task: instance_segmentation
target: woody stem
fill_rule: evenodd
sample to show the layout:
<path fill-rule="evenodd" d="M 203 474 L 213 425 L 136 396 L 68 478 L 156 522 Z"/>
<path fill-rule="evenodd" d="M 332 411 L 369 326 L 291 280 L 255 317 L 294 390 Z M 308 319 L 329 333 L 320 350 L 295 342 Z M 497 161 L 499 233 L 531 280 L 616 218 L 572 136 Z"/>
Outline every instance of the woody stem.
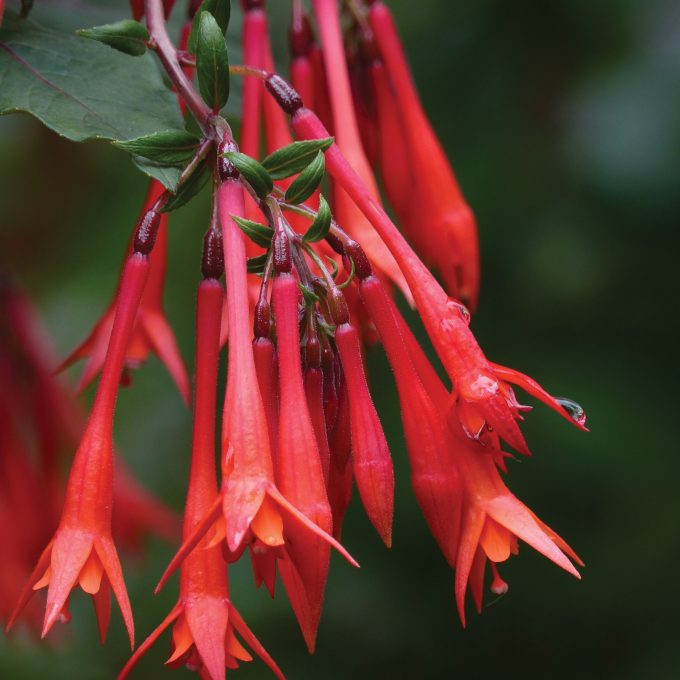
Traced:
<path fill-rule="evenodd" d="M 167 32 L 161 0 L 145 0 L 146 23 L 150 36 L 150 42 L 155 46 L 155 50 L 167 74 L 180 96 L 184 101 L 205 134 L 209 132 L 209 122 L 213 115 L 211 109 L 207 106 L 182 70 L 178 57 L 177 51 Z"/>

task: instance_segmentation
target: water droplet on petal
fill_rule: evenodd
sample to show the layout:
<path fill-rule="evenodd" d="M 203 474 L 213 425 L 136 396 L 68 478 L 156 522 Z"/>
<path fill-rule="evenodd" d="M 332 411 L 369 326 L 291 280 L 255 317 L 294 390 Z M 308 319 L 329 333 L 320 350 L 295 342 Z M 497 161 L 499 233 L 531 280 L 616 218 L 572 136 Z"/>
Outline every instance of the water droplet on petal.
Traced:
<path fill-rule="evenodd" d="M 567 398 L 556 397 L 556 401 L 565 409 L 573 420 L 578 424 L 582 426 L 585 425 L 586 419 L 586 413 L 582 406 L 575 401 Z"/>
<path fill-rule="evenodd" d="M 454 311 L 465 323 L 466 325 L 470 325 L 471 315 L 467 307 L 456 299 L 449 298 L 447 305 L 447 309 Z"/>

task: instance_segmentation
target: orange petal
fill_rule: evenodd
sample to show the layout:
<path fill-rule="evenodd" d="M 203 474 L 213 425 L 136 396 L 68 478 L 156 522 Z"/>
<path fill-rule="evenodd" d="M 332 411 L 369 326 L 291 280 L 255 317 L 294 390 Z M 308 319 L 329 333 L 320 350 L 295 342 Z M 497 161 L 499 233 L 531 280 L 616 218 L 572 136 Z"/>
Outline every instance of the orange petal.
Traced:
<path fill-rule="evenodd" d="M 79 575 L 79 583 L 82 589 L 88 594 L 93 595 L 99 591 L 101 584 L 103 572 L 103 568 L 101 562 L 97 556 L 95 551 L 91 551 L 89 556 Z"/>
<path fill-rule="evenodd" d="M 283 530 L 283 520 L 276 506 L 269 496 L 265 496 L 261 506 L 250 525 L 253 532 L 265 545 L 272 546 L 284 545 Z"/>
<path fill-rule="evenodd" d="M 511 545 L 512 535 L 506 528 L 487 516 L 480 539 L 481 546 L 489 559 L 495 563 L 502 562 L 508 559 L 511 553 Z"/>

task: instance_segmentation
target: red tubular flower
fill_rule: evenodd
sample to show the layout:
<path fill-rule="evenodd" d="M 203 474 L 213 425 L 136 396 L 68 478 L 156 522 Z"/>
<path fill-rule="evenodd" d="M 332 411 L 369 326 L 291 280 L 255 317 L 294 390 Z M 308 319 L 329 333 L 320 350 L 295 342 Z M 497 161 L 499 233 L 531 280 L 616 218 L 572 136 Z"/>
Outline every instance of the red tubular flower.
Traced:
<path fill-rule="evenodd" d="M 448 401 L 446 390 L 440 382 L 441 391 L 432 393 L 426 388 L 414 365 L 397 318 L 398 313 L 381 283 L 375 276 L 369 276 L 360 282 L 359 286 L 363 300 L 378 330 L 396 380 L 401 406 L 402 419 L 411 469 L 411 476 L 413 488 L 430 530 L 451 567 L 456 563 L 462 499 L 460 477 L 456 463 L 451 452 L 452 444 L 447 425 L 436 404 Z"/>
<path fill-rule="evenodd" d="M 130 368 L 137 368 L 145 361 L 151 351 L 157 354 L 168 370 L 176 384 L 185 403 L 189 404 L 189 382 L 185 366 L 178 349 L 176 341 L 164 313 L 162 303 L 167 253 L 167 213 L 161 213 L 155 247 L 149 257 L 150 263 L 149 279 L 142 300 L 137 318 L 126 350 L 125 365 Z M 60 370 L 67 367 L 80 359 L 87 358 L 87 363 L 78 384 L 78 391 L 84 390 L 102 368 L 111 331 L 115 310 L 115 303 L 112 303 L 104 315 L 81 345 L 74 350 L 61 364 Z M 151 180 L 143 208 L 142 215 L 154 205 L 164 190 L 163 186 L 155 180 Z"/>
<path fill-rule="evenodd" d="M 479 253 L 477 231 L 474 216 L 464 199 L 450 164 L 422 108 L 391 13 L 382 1 L 371 4 L 369 16 L 373 33 L 387 72 L 395 92 L 392 103 L 393 110 L 402 116 L 405 138 L 398 137 L 391 140 L 392 145 L 404 143 L 407 150 L 413 183 L 410 192 L 410 211 L 404 222 L 410 235 L 423 237 L 419 241 L 426 259 L 435 263 L 445 281 L 450 294 L 465 301 L 472 309 L 476 307 L 479 289 Z"/>
<path fill-rule="evenodd" d="M 465 490 L 459 550 L 456 563 L 455 586 L 456 602 L 461 620 L 465 626 L 464 598 L 469 582 L 479 611 L 481 607 L 481 587 L 487 558 L 493 565 L 517 553 L 517 538 L 522 540 L 576 578 L 581 578 L 570 559 L 582 566 L 582 562 L 569 546 L 508 490 L 501 478 L 491 454 L 464 435 L 461 429 L 451 425 L 455 440 L 454 453 L 462 475 Z M 497 578 L 492 587 L 502 591 L 502 583 Z"/>
<path fill-rule="evenodd" d="M 186 557 L 181 567 L 179 600 L 171 612 L 138 649 L 120 673 L 119 680 L 126 677 L 141 657 L 169 625 L 173 623 L 173 652 L 166 664 L 173 666 L 184 664 L 210 680 L 224 680 L 226 667 L 235 668 L 238 660 L 248 661 L 252 658 L 236 638 L 237 631 L 279 678 L 283 678 L 281 671 L 247 627 L 229 600 L 227 570 L 221 547 L 211 544 L 211 537 L 204 537 L 195 550 Z M 216 390 L 223 290 L 217 279 L 209 275 L 199 286 L 197 305 L 196 371 L 192 459 L 184 522 L 184 537 L 188 537 L 218 497 L 214 453 Z"/>
<path fill-rule="evenodd" d="M 294 3 L 289 35 L 289 47 L 291 56 L 290 71 L 290 78 L 294 88 L 298 91 L 303 99 L 310 108 L 315 109 L 314 74 L 314 67 L 310 55 L 314 42 L 311 27 L 307 16 L 302 12 L 299 4 Z"/>
<path fill-rule="evenodd" d="M 362 146 L 352 102 L 351 88 L 343 49 L 337 3 L 333 0 L 314 0 L 313 4 L 321 37 L 326 80 L 330 95 L 337 144 L 342 150 L 376 201 L 378 201 L 378 190 Z M 376 263 L 382 273 L 397 285 L 408 300 L 412 300 L 411 293 L 399 267 L 381 239 L 340 185 L 334 188 L 334 208 L 338 221 L 351 236 L 361 243 L 372 262 Z"/>
<path fill-rule="evenodd" d="M 336 327 L 335 340 L 341 359 L 349 397 L 353 462 L 353 471 L 361 498 L 370 520 L 387 546 L 391 546 L 391 536 L 394 494 L 394 474 L 390 454 L 380 422 L 368 389 L 363 368 L 358 334 L 351 325 L 345 323 Z"/>
<path fill-rule="evenodd" d="M 349 396 L 346 384 L 342 378 L 338 391 L 337 413 L 329 444 L 330 448 L 330 458 L 328 488 L 328 495 L 332 513 L 334 535 L 336 539 L 340 540 L 343 519 L 351 498 L 353 482 L 353 467 L 351 457 L 351 425 Z"/>
<path fill-rule="evenodd" d="M 353 169 L 335 143 L 325 152 L 328 171 L 348 193 L 372 223 L 395 257 L 406 278 L 429 336 L 445 368 L 456 388 L 455 397 L 456 412 L 469 436 L 476 438 L 481 434 L 480 425 L 488 424 L 507 442 L 519 452 L 528 453 L 528 448 L 516 421 L 524 407 L 519 406 L 510 387 L 502 380 L 508 374 L 498 374 L 491 363 L 487 360 L 468 327 L 470 313 L 459 303 L 450 299 L 409 245 Z M 320 120 L 306 108 L 292 106 L 292 124 L 298 136 L 308 139 L 326 137 L 327 132 Z M 566 408 L 556 400 L 548 402 L 555 410 L 584 430 L 583 419 L 575 420 Z"/>
<path fill-rule="evenodd" d="M 110 593 L 112 589 L 120 607 L 132 647 L 134 639 L 132 614 L 115 546 L 111 537 L 111 515 L 113 496 L 113 453 L 112 432 L 114 409 L 119 380 L 150 265 L 146 255 L 135 251 L 126 261 L 117 298 L 116 313 L 103 371 L 89 420 L 71 468 L 61 520 L 54 537 L 42 554 L 26 585 L 8 625 L 10 627 L 34 591 L 49 585 L 43 631 L 43 638 L 64 611 L 70 592 L 77 582 L 93 597 L 101 638 L 105 639 L 110 613 Z"/>
<path fill-rule="evenodd" d="M 250 0 L 242 0 L 241 4 L 243 12 L 242 37 L 243 62 L 256 68 L 264 68 L 265 50 L 268 32 L 267 16 L 263 8 L 263 3 Z M 263 92 L 261 83 L 256 78 L 245 78 L 243 83 L 242 96 L 240 150 L 244 153 L 254 158 L 259 158 L 260 152 L 260 136 L 262 101 Z M 259 212 L 255 203 L 249 195 L 245 199 L 246 212 L 249 219 L 255 220 L 259 219 Z M 250 243 L 246 246 L 251 249 Z"/>
<path fill-rule="evenodd" d="M 308 408 L 313 425 L 316 441 L 318 446 L 325 483 L 327 487 L 330 461 L 330 453 L 326 420 L 323 401 L 324 385 L 323 373 L 321 369 L 320 343 L 316 337 L 312 336 L 307 338 L 305 349 L 304 387 Z"/>
<path fill-rule="evenodd" d="M 312 521 L 326 533 L 332 533 L 332 516 L 327 497 L 319 451 L 305 395 L 302 377 L 298 323 L 298 301 L 299 291 L 296 279 L 289 273 L 281 273 L 274 278 L 272 295 L 277 331 L 280 406 L 279 417 L 279 445 L 277 455 L 277 480 L 281 492 Z M 312 652 L 322 608 L 323 597 L 329 564 L 330 550 L 328 543 L 289 520 L 284 522 L 288 553 L 299 575 L 306 594 L 310 612 L 309 618 L 298 616 L 308 646 Z M 295 596 L 289 592 L 292 606 L 299 612 Z M 284 576 L 284 583 L 288 587 L 288 579 Z"/>
<path fill-rule="evenodd" d="M 308 532 L 326 541 L 343 555 L 353 566 L 359 566 L 340 544 L 296 507 L 275 485 L 267 421 L 263 400 L 260 393 L 251 340 L 244 236 L 231 217 L 244 215 L 243 192 L 239 180 L 229 176 L 218 189 L 219 214 L 222 226 L 230 334 L 228 371 L 222 430 L 223 472 L 221 503 L 224 515 L 227 547 L 231 553 L 238 553 L 249 530 L 266 547 L 284 546 L 284 514 L 289 524 L 291 519 L 305 527 Z M 220 515 L 220 503 L 215 501 L 210 510 L 178 550 L 157 586 L 157 592 Z"/>
<path fill-rule="evenodd" d="M 379 162 L 382 180 L 388 200 L 398 216 L 399 223 L 406 230 L 409 237 L 416 247 L 422 250 L 422 241 L 430 232 L 429 222 L 421 221 L 427 228 L 422 227 L 411 230 L 412 223 L 409 221 L 410 211 L 414 201 L 412 194 L 414 184 L 413 175 L 407 144 L 402 142 L 406 136 L 393 89 L 381 60 L 374 60 L 369 68 L 375 101 L 375 112 L 377 119 L 378 149 Z"/>

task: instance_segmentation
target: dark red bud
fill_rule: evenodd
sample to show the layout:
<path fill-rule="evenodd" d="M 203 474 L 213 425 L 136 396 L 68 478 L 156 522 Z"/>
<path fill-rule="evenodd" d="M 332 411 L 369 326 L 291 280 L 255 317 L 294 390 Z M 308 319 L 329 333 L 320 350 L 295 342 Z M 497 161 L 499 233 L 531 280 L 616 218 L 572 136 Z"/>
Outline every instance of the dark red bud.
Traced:
<path fill-rule="evenodd" d="M 160 223 L 161 214 L 152 208 L 142 215 L 137 225 L 134 240 L 134 251 L 146 255 L 150 253 L 154 245 Z"/>
<path fill-rule="evenodd" d="M 204 238 L 202 262 L 202 273 L 204 278 L 209 279 L 219 279 L 224 272 L 224 261 L 222 235 L 220 230 L 211 228 L 207 232 Z"/>
<path fill-rule="evenodd" d="M 254 338 L 268 338 L 271 330 L 271 309 L 269 303 L 266 301 L 261 301 L 255 306 L 254 315 Z"/>
<path fill-rule="evenodd" d="M 291 271 L 292 267 L 290 244 L 288 237 L 285 232 L 277 231 L 272 239 L 273 257 L 273 262 L 274 270 L 278 273 L 286 273 Z"/>
<path fill-rule="evenodd" d="M 339 326 L 344 323 L 349 323 L 350 316 L 346 300 L 341 290 L 335 287 L 330 289 L 327 297 L 330 310 L 334 323 Z"/>
<path fill-rule="evenodd" d="M 310 23 L 305 14 L 294 15 L 289 29 L 289 39 L 290 53 L 293 58 L 306 56 L 313 46 L 314 40 Z"/>
<path fill-rule="evenodd" d="M 311 335 L 306 339 L 305 350 L 305 358 L 307 366 L 311 368 L 320 368 L 321 364 L 321 350 L 319 341 L 316 335 Z"/>
<path fill-rule="evenodd" d="M 325 240 L 335 252 L 341 255 L 344 255 L 344 247 L 342 241 L 331 233 L 328 233 Z"/>
<path fill-rule="evenodd" d="M 304 106 L 301 98 L 297 91 L 286 81 L 277 74 L 270 74 L 265 81 L 265 86 L 272 95 L 282 110 L 288 114 L 291 115 Z"/>
<path fill-rule="evenodd" d="M 362 280 L 372 275 L 372 271 L 370 263 L 362 247 L 356 241 L 352 241 L 345 244 L 345 254 L 351 258 L 354 262 L 355 268 L 355 275 L 361 280 Z"/>

